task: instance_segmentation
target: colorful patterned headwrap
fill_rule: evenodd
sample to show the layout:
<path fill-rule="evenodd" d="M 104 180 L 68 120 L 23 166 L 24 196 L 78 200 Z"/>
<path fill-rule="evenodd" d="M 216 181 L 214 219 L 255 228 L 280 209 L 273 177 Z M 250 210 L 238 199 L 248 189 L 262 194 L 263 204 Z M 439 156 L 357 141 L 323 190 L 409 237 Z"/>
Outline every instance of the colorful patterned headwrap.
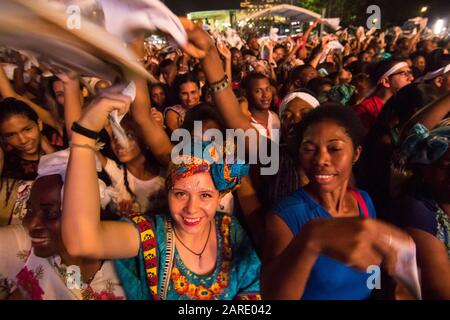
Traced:
<path fill-rule="evenodd" d="M 346 83 L 334 86 L 328 94 L 329 99 L 334 102 L 339 103 L 343 105 L 347 105 L 349 102 L 355 91 L 355 86 Z"/>
<path fill-rule="evenodd" d="M 231 143 L 225 144 L 227 148 L 217 144 L 209 142 L 200 142 L 196 141 L 191 144 L 190 149 L 180 150 L 186 152 L 172 157 L 172 162 L 169 168 L 166 183 L 168 189 L 172 188 L 175 181 L 199 173 L 209 172 L 215 185 L 216 189 L 223 193 L 230 192 L 239 185 L 241 176 L 248 176 L 249 169 L 249 165 L 234 156 L 234 144 L 230 148 Z"/>
<path fill-rule="evenodd" d="M 435 162 L 441 158 L 447 151 L 450 140 L 450 118 L 442 122 L 434 129 L 430 131 L 420 123 L 411 128 L 410 133 L 403 143 L 399 151 L 394 156 L 393 165 L 395 169 L 404 170 L 406 165 L 411 164 L 430 164 Z"/>

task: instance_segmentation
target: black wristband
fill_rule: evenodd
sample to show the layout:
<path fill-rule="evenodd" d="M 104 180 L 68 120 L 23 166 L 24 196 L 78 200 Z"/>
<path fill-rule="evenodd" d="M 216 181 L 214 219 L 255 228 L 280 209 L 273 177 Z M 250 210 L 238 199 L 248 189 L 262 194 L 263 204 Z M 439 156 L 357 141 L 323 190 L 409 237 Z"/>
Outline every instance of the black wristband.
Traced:
<path fill-rule="evenodd" d="M 80 125 L 76 122 L 73 122 L 73 124 L 71 128 L 72 131 L 89 138 L 96 140 L 99 138 L 99 133 L 86 128 Z"/>

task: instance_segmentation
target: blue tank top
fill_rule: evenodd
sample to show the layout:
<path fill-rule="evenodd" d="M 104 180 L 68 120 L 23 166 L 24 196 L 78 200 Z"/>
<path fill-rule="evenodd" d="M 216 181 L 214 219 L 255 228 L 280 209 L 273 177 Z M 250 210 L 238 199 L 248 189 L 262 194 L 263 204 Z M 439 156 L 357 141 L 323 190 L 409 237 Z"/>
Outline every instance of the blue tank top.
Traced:
<path fill-rule="evenodd" d="M 373 283 L 372 278 L 374 274 L 359 271 L 325 255 L 320 255 L 312 269 L 302 297 L 303 300 L 361 300 L 370 298 L 371 290 L 368 285 Z M 330 214 L 310 196 L 302 189 L 300 189 L 284 199 L 275 206 L 273 211 L 285 222 L 292 232 L 294 236 L 299 233 L 303 226 L 311 220 L 319 218 L 333 218 Z M 374 206 L 368 194 L 361 190 L 356 190 L 364 201 L 366 208 L 360 204 L 360 215 L 372 218 L 376 217 Z"/>

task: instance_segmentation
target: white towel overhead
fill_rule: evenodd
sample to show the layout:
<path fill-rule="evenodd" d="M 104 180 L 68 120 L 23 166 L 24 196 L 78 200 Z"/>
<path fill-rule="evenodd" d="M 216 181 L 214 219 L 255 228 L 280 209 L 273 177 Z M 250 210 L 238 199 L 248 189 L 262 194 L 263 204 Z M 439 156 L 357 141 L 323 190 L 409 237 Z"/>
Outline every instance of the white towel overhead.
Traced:
<path fill-rule="evenodd" d="M 127 41 L 132 38 L 133 31 L 140 30 L 159 30 L 171 35 L 180 47 L 184 47 L 188 42 L 186 32 L 177 16 L 170 11 L 164 4 L 157 0 L 100 0 L 105 16 L 105 26 L 108 32 L 121 38 Z"/>

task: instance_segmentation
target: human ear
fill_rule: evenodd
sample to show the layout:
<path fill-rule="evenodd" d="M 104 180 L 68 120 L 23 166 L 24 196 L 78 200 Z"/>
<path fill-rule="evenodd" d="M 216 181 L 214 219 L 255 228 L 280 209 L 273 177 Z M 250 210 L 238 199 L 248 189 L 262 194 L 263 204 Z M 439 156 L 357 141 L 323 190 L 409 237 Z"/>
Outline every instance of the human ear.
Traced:
<path fill-rule="evenodd" d="M 441 76 L 436 77 L 433 81 L 434 85 L 439 88 L 443 87 L 442 86 L 443 81 L 443 77 Z"/>
<path fill-rule="evenodd" d="M 353 164 L 354 164 L 359 160 L 362 150 L 362 146 L 358 146 L 355 150 L 353 158 Z"/>

